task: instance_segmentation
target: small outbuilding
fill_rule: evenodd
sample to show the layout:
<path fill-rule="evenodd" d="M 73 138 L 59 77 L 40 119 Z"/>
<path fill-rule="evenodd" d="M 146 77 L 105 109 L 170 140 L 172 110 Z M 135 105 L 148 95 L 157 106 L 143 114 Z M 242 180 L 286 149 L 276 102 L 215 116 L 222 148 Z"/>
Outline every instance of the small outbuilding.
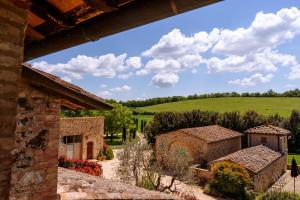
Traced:
<path fill-rule="evenodd" d="M 280 178 L 282 174 L 284 174 L 287 168 L 287 155 L 283 155 L 280 153 L 273 150 L 266 146 L 262 145 L 251 147 L 237 151 L 226 156 L 220 158 L 211 162 L 210 164 L 212 167 L 215 163 L 226 161 L 235 163 L 242 166 L 246 168 L 250 175 L 253 180 L 254 188 L 255 192 L 265 192 L 269 188 Z"/>
<path fill-rule="evenodd" d="M 274 150 L 275 151 L 280 152 L 286 154 L 288 153 L 288 147 L 287 142 L 288 144 L 288 138 L 287 138 L 290 133 L 291 132 L 287 130 L 282 128 L 270 125 L 261 125 L 263 126 L 259 126 L 246 130 L 245 133 L 247 134 L 248 140 L 248 147 L 255 146 L 262 144 Z"/>
<path fill-rule="evenodd" d="M 169 152 L 176 148 L 180 148 L 184 149 L 188 153 L 189 153 L 195 164 L 205 164 L 211 161 L 234 152 L 241 149 L 241 138 L 242 134 L 238 132 L 216 125 L 210 126 L 190 128 L 181 129 L 162 134 L 156 137 L 156 149 L 162 144 L 166 145 Z"/>
<path fill-rule="evenodd" d="M 60 135 L 59 152 L 59 156 L 65 156 L 71 159 L 81 159 L 85 160 L 90 159 L 97 159 L 99 152 L 103 150 L 104 136 L 104 116 L 100 116 L 96 117 L 82 117 L 60 118 Z"/>

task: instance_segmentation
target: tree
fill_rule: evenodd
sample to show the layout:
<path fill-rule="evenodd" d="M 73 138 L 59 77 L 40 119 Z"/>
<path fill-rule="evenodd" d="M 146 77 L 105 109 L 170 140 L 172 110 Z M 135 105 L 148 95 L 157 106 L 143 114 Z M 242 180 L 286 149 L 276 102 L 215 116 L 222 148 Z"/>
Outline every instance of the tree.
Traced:
<path fill-rule="evenodd" d="M 289 141 L 289 149 L 290 151 L 295 153 L 298 150 L 300 150 L 300 112 L 295 110 L 293 110 L 290 117 L 290 121 L 289 125 L 290 125 L 289 129 L 291 132 L 291 139 Z"/>
<path fill-rule="evenodd" d="M 182 149 L 175 149 L 171 152 L 167 153 L 166 148 L 163 144 L 156 150 L 156 156 L 150 146 L 144 139 L 136 143 L 128 143 L 120 154 L 117 155 L 120 161 L 119 165 L 117 169 L 117 173 L 121 180 L 128 183 L 132 183 L 138 186 L 163 192 L 164 191 L 177 191 L 177 185 L 183 181 L 189 181 L 193 180 L 189 170 L 190 163 L 191 159 L 189 155 Z M 163 179 L 167 175 L 172 177 L 170 183 L 166 185 L 163 184 Z M 157 156 L 160 159 L 156 159 Z"/>
<path fill-rule="evenodd" d="M 112 143 L 114 134 L 116 134 L 120 132 L 122 132 L 124 126 L 126 129 L 130 127 L 132 119 L 132 111 L 125 107 L 120 104 L 113 103 L 114 108 L 112 110 L 104 112 L 105 120 L 105 132 L 106 134 L 111 136 L 111 141 Z"/>

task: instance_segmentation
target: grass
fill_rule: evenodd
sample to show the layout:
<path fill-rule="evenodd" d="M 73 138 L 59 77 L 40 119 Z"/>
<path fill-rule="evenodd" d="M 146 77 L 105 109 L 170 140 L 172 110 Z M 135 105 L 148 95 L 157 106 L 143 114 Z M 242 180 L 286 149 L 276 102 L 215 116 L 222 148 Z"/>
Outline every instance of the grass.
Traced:
<path fill-rule="evenodd" d="M 249 110 L 254 110 L 264 115 L 278 114 L 284 117 L 290 116 L 292 110 L 300 108 L 300 98 L 284 97 L 228 97 L 226 98 L 212 98 L 191 100 L 175 102 L 156 105 L 144 107 L 139 108 L 139 110 L 152 112 L 169 111 L 179 112 L 188 111 L 199 109 L 205 111 L 214 111 L 218 112 L 223 113 L 227 111 L 239 111 L 243 113 Z M 152 116 L 147 116 L 149 120 Z"/>
<path fill-rule="evenodd" d="M 111 138 L 109 134 L 109 136 L 105 136 L 104 139 L 106 144 L 108 145 L 113 149 L 120 149 L 124 147 L 124 144 L 122 142 L 122 135 L 120 132 L 119 134 L 115 134 L 113 137 L 113 141 L 111 143 Z M 137 141 L 138 139 L 138 135 L 136 135 L 136 138 L 132 141 Z M 129 135 L 128 133 L 126 141 L 129 142 Z"/>
<path fill-rule="evenodd" d="M 138 118 L 138 132 L 141 132 L 141 123 L 142 119 L 144 122 L 146 119 L 147 124 L 153 119 L 153 115 L 134 115 L 134 118 Z"/>
<path fill-rule="evenodd" d="M 293 156 L 296 160 L 298 166 L 299 164 L 300 166 L 300 154 L 289 154 L 288 157 L 288 164 L 291 164 Z"/>

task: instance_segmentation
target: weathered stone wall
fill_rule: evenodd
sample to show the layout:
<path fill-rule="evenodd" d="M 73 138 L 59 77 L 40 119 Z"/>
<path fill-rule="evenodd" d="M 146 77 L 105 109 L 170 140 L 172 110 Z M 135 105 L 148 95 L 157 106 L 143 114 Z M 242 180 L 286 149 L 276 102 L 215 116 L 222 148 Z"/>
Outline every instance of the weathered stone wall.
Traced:
<path fill-rule="evenodd" d="M 26 199 L 30 200 L 39 199 L 47 199 L 51 200 L 57 198 L 57 172 L 58 162 L 57 158 L 58 154 L 59 126 L 59 121 L 60 105 L 58 101 L 46 91 L 42 91 L 36 88 L 31 87 L 27 83 L 23 81 L 20 86 L 20 91 L 17 102 L 18 102 L 17 119 L 18 121 L 15 133 L 15 138 L 14 161 L 11 176 L 11 182 L 10 199 Z"/>
<path fill-rule="evenodd" d="M 18 89 L 19 85 L 21 64 L 23 61 L 23 49 L 24 34 L 26 26 L 26 11 L 16 7 L 8 0 L 0 0 L 0 164 L 0 199 L 8 199 L 10 187 L 10 180 L 11 168 L 13 160 L 11 153 L 14 147 L 15 140 L 14 133 L 16 126 L 17 105 L 16 101 L 18 94 Z"/>
<path fill-rule="evenodd" d="M 176 148 L 176 146 L 183 148 L 189 153 L 194 160 L 195 165 L 196 164 L 205 162 L 209 162 L 216 159 L 234 152 L 241 149 L 241 138 L 239 137 L 229 139 L 217 142 L 212 143 L 208 143 L 201 139 L 200 138 L 185 134 L 180 131 L 175 131 L 157 136 L 156 141 L 156 149 L 160 143 L 164 143 L 168 145 L 168 149 Z"/>
<path fill-rule="evenodd" d="M 283 155 L 258 173 L 258 174 L 253 175 L 254 185 L 254 190 L 257 192 L 264 192 L 270 188 L 282 174 L 284 174 L 287 169 L 287 155 Z"/>
<path fill-rule="evenodd" d="M 104 141 L 103 136 L 104 138 L 104 118 L 105 117 L 102 116 L 98 117 L 79 117 L 65 118 L 61 118 L 60 123 L 60 137 L 64 136 L 73 135 L 82 135 L 81 154 L 81 159 L 86 159 L 87 157 L 87 143 L 89 142 L 93 142 L 93 158 L 96 159 L 100 150 L 102 150 Z M 66 155 L 66 145 L 62 144 L 60 144 L 59 151 L 59 155 Z"/>
<path fill-rule="evenodd" d="M 209 162 L 213 160 L 217 159 L 224 156 L 237 151 L 241 149 L 241 137 L 236 137 L 234 138 L 233 138 L 217 142 L 210 143 L 208 144 L 207 161 Z"/>
<path fill-rule="evenodd" d="M 156 150 L 158 149 L 160 144 L 166 145 L 169 151 L 178 147 L 185 149 L 187 153 L 191 154 L 190 155 L 193 159 L 193 163 L 195 164 L 200 163 L 206 160 L 207 160 L 207 143 L 200 139 L 196 137 L 192 136 L 190 136 L 179 131 L 174 131 L 172 132 L 167 134 L 163 134 L 156 137 Z"/>
<path fill-rule="evenodd" d="M 211 172 L 210 169 L 203 169 L 199 166 L 202 166 L 198 164 L 196 165 L 190 167 L 190 168 L 195 175 L 196 175 L 197 181 L 199 181 L 200 186 L 201 185 L 205 185 L 205 183 L 211 181 L 213 177 Z"/>
<path fill-rule="evenodd" d="M 264 137 L 267 139 L 267 143 L 264 145 L 274 150 L 275 151 L 279 151 L 278 146 L 278 136 L 276 135 L 270 135 L 254 134 L 248 134 L 248 139 L 249 147 L 253 146 L 262 145 L 261 138 Z"/>

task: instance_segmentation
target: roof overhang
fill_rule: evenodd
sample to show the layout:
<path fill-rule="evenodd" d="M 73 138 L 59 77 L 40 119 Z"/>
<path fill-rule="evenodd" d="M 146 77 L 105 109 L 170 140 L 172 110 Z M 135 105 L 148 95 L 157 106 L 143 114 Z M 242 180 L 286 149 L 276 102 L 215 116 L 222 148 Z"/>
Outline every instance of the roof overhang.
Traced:
<path fill-rule="evenodd" d="M 27 43 L 25 41 L 24 60 L 26 61 L 65 49 L 71 47 L 117 33 L 133 28 L 162 19 L 205 6 L 218 2 L 223 0 L 133 0 L 123 6 L 118 7 L 116 10 L 98 15 L 69 28 L 59 31 L 47 36 L 39 35 L 35 29 L 31 27 L 27 30 L 28 34 L 37 38 L 38 39 Z M 53 18 L 49 18 L 48 13 L 43 15 L 43 12 L 39 12 L 38 15 L 46 20 L 53 20 Z M 35 4 L 40 5 L 44 5 L 37 1 L 33 1 L 33 4 L 30 9 L 30 12 L 34 12 Z M 95 2 L 99 4 L 99 0 L 95 1 L 89 0 L 88 3 Z M 40 9 L 35 9 L 40 11 L 43 6 L 40 6 Z M 45 9 L 45 13 L 50 10 Z M 202 21 L 206 19 L 198 19 Z"/>
<path fill-rule="evenodd" d="M 59 82 L 53 80 L 42 73 L 40 73 L 36 70 L 30 67 L 22 66 L 22 79 L 25 79 L 27 82 L 48 92 L 54 93 L 61 101 L 61 105 L 71 109 L 99 109 L 110 110 L 114 107 L 109 104 L 104 102 L 104 100 L 97 99 L 71 88 L 72 87 L 67 87 Z"/>

